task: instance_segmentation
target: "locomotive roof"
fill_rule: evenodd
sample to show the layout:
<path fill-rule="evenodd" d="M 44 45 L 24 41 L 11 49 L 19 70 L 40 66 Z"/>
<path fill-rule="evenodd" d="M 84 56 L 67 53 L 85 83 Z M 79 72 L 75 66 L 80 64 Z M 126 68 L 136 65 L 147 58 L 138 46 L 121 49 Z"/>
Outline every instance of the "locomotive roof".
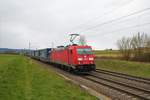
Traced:
<path fill-rule="evenodd" d="M 43 49 L 39 49 L 33 51 L 38 51 L 47 50 L 51 50 L 53 48 L 45 48 Z"/>
<path fill-rule="evenodd" d="M 85 45 L 87 46 L 74 45 L 70 45 L 66 46 L 59 46 L 56 48 L 53 49 L 58 50 L 63 50 L 69 48 L 91 48 L 91 46 Z"/>
<path fill-rule="evenodd" d="M 77 47 L 81 48 L 92 47 L 87 45 L 84 46 L 76 45 L 72 45 L 68 47 L 74 47 L 79 48 Z"/>

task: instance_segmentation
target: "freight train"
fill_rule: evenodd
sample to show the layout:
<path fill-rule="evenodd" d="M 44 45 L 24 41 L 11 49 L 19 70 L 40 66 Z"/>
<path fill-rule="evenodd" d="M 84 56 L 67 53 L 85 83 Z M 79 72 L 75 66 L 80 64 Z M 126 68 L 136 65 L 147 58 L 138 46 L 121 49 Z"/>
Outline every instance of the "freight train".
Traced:
<path fill-rule="evenodd" d="M 29 56 L 33 58 L 37 59 L 41 61 L 53 64 L 58 66 L 59 67 L 68 71 L 79 72 L 87 72 L 92 71 L 96 69 L 94 61 L 94 54 L 93 54 L 91 46 L 84 45 L 80 46 L 82 45 L 73 44 L 75 43 L 73 42 L 77 36 L 81 36 L 78 34 L 70 34 L 71 38 L 70 39 L 70 43 L 71 41 L 72 45 L 64 46 L 59 46 L 56 48 L 47 48 L 38 50 L 34 50 L 30 52 Z"/>
<path fill-rule="evenodd" d="M 47 48 L 38 50 L 34 50 L 30 52 L 30 57 L 35 58 L 33 59 L 37 59 L 41 61 L 53 64 L 58 66 L 63 69 L 70 71 L 81 72 L 87 72 L 95 70 L 94 56 L 92 50 L 91 46 L 81 46 L 74 44 L 75 45 L 70 45 L 63 47 L 65 46 L 59 46 L 56 48 Z"/>

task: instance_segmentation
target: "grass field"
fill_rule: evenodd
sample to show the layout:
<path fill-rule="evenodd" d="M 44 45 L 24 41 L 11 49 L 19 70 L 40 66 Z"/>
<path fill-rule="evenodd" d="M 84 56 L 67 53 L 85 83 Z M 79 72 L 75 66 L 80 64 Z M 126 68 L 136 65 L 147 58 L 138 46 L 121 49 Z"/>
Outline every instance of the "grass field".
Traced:
<path fill-rule="evenodd" d="M 119 51 L 117 50 L 96 50 L 95 49 L 94 54 L 96 57 L 105 58 L 116 58 L 121 57 L 121 55 Z"/>
<path fill-rule="evenodd" d="M 25 57 L 21 56 L 13 55 L 0 55 L 0 100 L 96 100 L 96 98 L 90 95 L 86 92 L 81 90 L 78 86 L 72 84 L 66 81 L 61 77 L 56 74 L 55 72 L 47 70 L 47 69 L 33 62 L 29 59 Z"/>
<path fill-rule="evenodd" d="M 96 59 L 96 67 L 99 68 L 108 70 L 118 72 L 129 74 L 131 75 L 143 77 L 150 78 L 150 63 L 133 62 L 131 61 L 116 60 L 108 59 Z"/>

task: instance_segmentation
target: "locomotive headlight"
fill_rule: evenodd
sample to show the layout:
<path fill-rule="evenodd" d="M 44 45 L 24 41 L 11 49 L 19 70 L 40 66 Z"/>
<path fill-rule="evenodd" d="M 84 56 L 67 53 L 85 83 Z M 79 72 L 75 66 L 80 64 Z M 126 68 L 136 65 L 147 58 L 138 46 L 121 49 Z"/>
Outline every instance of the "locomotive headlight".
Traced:
<path fill-rule="evenodd" d="M 89 60 L 94 60 L 94 58 L 89 58 Z"/>
<path fill-rule="evenodd" d="M 83 59 L 82 58 L 78 58 L 78 61 L 82 61 Z"/>

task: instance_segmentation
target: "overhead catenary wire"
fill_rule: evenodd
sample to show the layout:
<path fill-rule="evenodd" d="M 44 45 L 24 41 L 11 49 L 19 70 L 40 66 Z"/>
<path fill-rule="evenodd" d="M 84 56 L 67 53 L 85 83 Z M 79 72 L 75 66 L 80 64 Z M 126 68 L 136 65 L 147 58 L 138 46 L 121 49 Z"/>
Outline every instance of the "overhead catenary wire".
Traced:
<path fill-rule="evenodd" d="M 99 16 L 97 16 L 88 20 L 85 22 L 80 24 L 74 28 L 74 29 L 82 26 L 88 23 L 93 21 L 94 20 L 98 19 L 106 15 L 113 13 L 114 10 L 117 10 L 129 4 L 133 1 L 135 0 L 130 0 L 130 2 L 126 3 L 125 2 L 123 6 L 122 4 L 122 6 L 115 9 L 113 9 L 107 12 L 104 12 L 104 14 Z"/>
<path fill-rule="evenodd" d="M 113 26 L 115 26 L 115 24 L 119 25 L 117 24 L 122 24 L 124 21 L 125 23 L 133 20 L 134 19 L 136 18 L 134 17 L 130 19 L 121 20 L 116 23 L 113 23 Z M 95 31 L 99 31 L 100 28 L 97 28 L 90 31 L 93 31 L 91 32 Z M 143 13 L 143 15 L 144 15 L 144 14 Z M 137 17 L 137 16 L 136 15 L 136 17 Z M 143 17 L 143 16 L 142 15 L 142 17 Z M 139 17 L 138 16 L 138 18 L 139 18 Z M 139 21 L 139 20 L 138 19 L 138 21 Z"/>
<path fill-rule="evenodd" d="M 114 30 L 109 32 L 105 32 L 103 33 L 104 35 L 101 35 L 101 38 L 102 36 L 108 36 L 109 35 L 109 33 L 114 33 L 114 32 L 122 31 L 122 30 L 126 30 L 126 29 L 132 29 L 132 28 L 136 28 L 137 27 L 147 26 L 147 25 L 150 25 L 150 22 L 147 23 L 143 23 L 143 24 L 137 24 L 137 25 L 133 25 L 133 26 L 125 27 L 125 28 L 120 28 L 120 29 Z M 94 36 L 97 36 L 98 34 L 94 35 Z M 93 35 L 92 35 L 93 36 Z"/>
<path fill-rule="evenodd" d="M 150 10 L 150 8 L 146 8 L 146 9 L 141 10 L 131 13 L 127 15 L 122 16 L 118 18 L 107 21 L 96 25 L 92 27 L 89 27 L 89 28 L 82 30 L 84 31 L 79 31 L 82 32 L 94 29 L 98 27 L 100 27 L 106 24 L 109 24 L 123 19 L 134 15 L 142 13 L 146 11 Z"/>

